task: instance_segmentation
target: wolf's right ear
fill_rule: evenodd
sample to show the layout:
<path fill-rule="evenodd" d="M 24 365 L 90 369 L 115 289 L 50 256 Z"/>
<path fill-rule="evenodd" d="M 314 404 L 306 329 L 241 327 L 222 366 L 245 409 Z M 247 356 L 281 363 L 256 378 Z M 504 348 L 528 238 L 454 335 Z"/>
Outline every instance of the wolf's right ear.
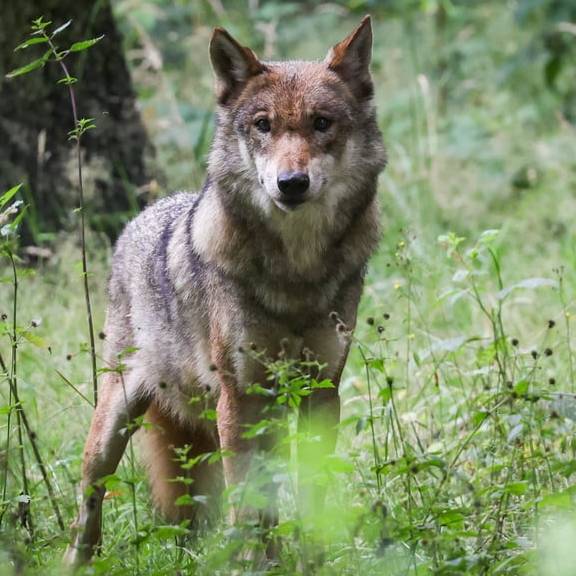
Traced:
<path fill-rule="evenodd" d="M 211 61 L 216 77 L 216 91 L 218 102 L 223 105 L 232 97 L 238 93 L 239 89 L 252 77 L 264 71 L 265 67 L 258 59 L 251 49 L 241 46 L 224 28 L 216 28 L 212 35 L 209 48 Z"/>

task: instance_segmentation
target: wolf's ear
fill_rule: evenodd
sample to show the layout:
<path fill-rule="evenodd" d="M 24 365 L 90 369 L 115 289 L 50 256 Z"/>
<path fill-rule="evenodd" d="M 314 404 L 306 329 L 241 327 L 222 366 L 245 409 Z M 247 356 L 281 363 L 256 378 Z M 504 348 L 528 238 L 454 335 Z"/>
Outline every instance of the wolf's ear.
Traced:
<path fill-rule="evenodd" d="M 240 45 L 227 31 L 221 28 L 216 28 L 212 35 L 209 48 L 211 61 L 216 77 L 216 90 L 219 103 L 223 104 L 236 94 L 241 87 L 252 77 L 264 71 L 265 67 L 257 58 L 253 51 Z"/>
<path fill-rule="evenodd" d="M 372 51 L 372 33 L 371 18 L 367 15 L 362 20 L 359 26 L 346 38 L 331 48 L 325 59 L 328 67 L 339 75 L 344 81 L 348 83 L 354 93 L 358 98 L 362 99 L 371 97 L 373 93 L 373 87 L 369 68 Z"/>

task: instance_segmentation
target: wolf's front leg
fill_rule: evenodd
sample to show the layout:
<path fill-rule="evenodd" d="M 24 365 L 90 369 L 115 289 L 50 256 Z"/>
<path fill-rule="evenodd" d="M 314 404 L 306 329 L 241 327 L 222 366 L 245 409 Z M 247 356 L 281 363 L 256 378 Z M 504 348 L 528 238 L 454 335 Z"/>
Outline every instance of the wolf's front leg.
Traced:
<path fill-rule="evenodd" d="M 234 486 L 241 487 L 247 482 L 262 479 L 250 478 L 256 474 L 254 457 L 256 452 L 272 448 L 273 439 L 265 436 L 260 436 L 256 439 L 246 439 L 245 435 L 248 426 L 256 423 L 265 417 L 265 409 L 266 403 L 263 399 L 241 392 L 236 385 L 227 379 L 221 387 L 219 399 L 217 405 L 217 422 L 221 448 L 230 454 L 223 458 L 224 475 L 227 488 Z M 274 525 L 276 516 L 273 490 L 267 490 L 270 502 L 265 510 L 254 510 L 249 504 L 244 506 L 236 502 L 231 503 L 230 520 L 234 523 L 245 521 L 258 522 L 263 526 Z"/>
<path fill-rule="evenodd" d="M 114 473 L 123 454 L 130 436 L 134 429 L 130 430 L 130 423 L 139 416 L 143 415 L 149 405 L 149 401 L 143 391 L 139 379 L 130 374 L 123 378 L 118 373 L 106 373 L 100 392 L 100 399 L 93 416 L 84 452 L 83 467 L 83 476 L 81 485 L 83 497 L 78 517 L 72 526 L 73 541 L 69 546 L 63 559 L 69 567 L 77 567 L 89 561 L 101 539 L 101 521 L 102 501 L 106 490 L 99 481 L 106 476 Z"/>

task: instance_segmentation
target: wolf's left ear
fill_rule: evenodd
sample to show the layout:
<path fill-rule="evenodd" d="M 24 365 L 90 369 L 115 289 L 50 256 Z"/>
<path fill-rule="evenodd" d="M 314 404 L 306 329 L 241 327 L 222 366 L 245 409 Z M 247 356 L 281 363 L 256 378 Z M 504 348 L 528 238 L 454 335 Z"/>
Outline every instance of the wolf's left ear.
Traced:
<path fill-rule="evenodd" d="M 325 59 L 328 67 L 339 75 L 344 81 L 348 83 L 356 96 L 361 99 L 372 97 L 373 87 L 369 69 L 372 51 L 372 33 L 371 18 L 367 15 L 362 20 L 359 26 L 346 38 L 331 48 Z"/>
<path fill-rule="evenodd" d="M 224 104 L 231 97 L 237 94 L 243 85 L 252 77 L 264 71 L 265 67 L 258 59 L 252 50 L 242 46 L 225 30 L 221 28 L 216 28 L 212 36 L 209 49 L 212 66 L 216 75 L 217 82 L 216 87 L 217 97 L 220 104 Z"/>

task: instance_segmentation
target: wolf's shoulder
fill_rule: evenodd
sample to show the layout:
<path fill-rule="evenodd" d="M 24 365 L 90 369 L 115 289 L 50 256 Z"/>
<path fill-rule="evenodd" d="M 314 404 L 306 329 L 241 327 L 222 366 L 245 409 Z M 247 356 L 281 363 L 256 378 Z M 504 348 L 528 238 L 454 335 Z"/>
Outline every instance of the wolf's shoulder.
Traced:
<path fill-rule="evenodd" d="M 142 224 L 149 224 L 150 222 L 163 223 L 168 220 L 172 220 L 183 212 L 193 207 L 196 202 L 199 195 L 198 193 L 179 191 L 162 198 L 151 204 L 136 217 L 128 226 L 132 226 L 137 227 Z"/>
<path fill-rule="evenodd" d="M 184 192 L 180 191 L 169 195 L 158 200 L 148 206 L 136 217 L 128 223 L 118 241 L 119 246 L 136 236 L 141 240 L 152 237 L 160 233 L 164 228 L 172 223 L 180 216 L 193 208 L 200 194 L 189 192 Z"/>

